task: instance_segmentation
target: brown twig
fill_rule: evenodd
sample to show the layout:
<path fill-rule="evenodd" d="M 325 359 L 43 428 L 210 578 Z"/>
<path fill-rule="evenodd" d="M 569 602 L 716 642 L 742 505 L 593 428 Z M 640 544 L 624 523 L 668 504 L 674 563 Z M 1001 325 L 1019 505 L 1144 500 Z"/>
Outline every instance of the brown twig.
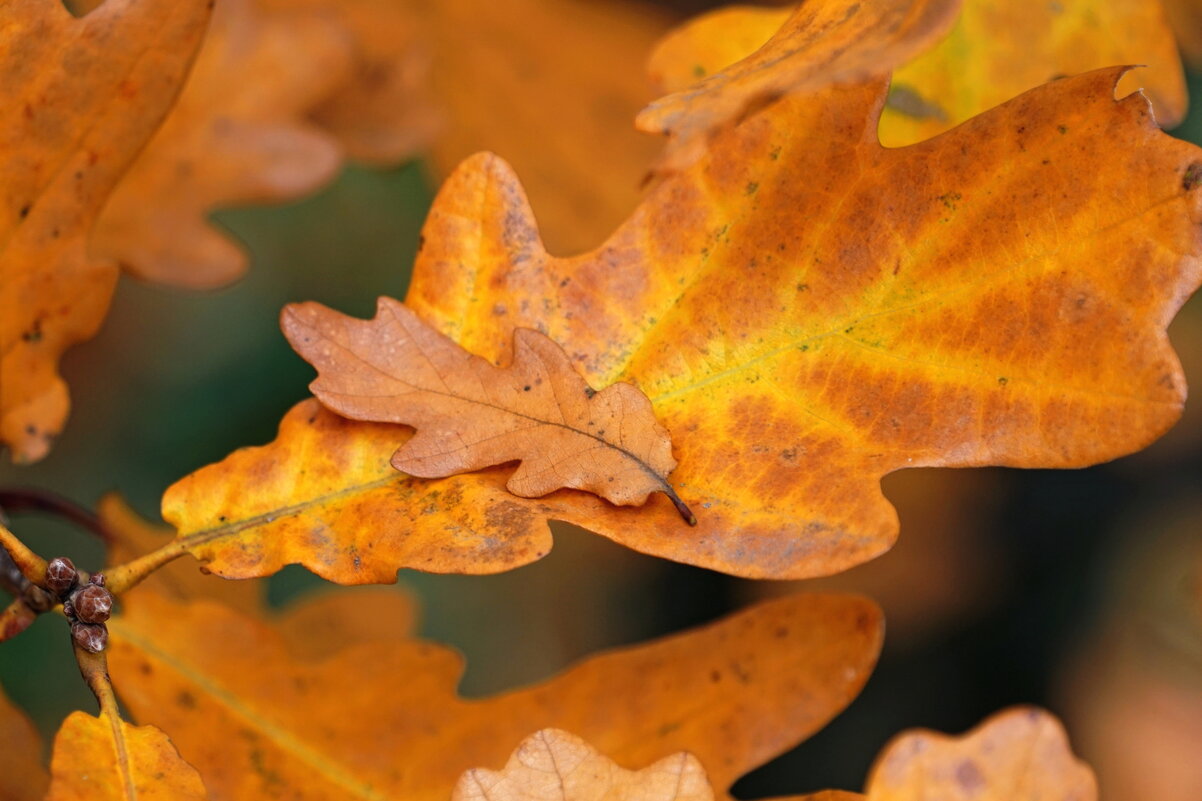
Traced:
<path fill-rule="evenodd" d="M 113 536 L 94 512 L 71 500 L 51 492 L 35 488 L 0 488 L 0 508 L 10 513 L 39 512 L 59 517 L 73 523 L 97 537 L 106 544 L 111 544 Z"/>

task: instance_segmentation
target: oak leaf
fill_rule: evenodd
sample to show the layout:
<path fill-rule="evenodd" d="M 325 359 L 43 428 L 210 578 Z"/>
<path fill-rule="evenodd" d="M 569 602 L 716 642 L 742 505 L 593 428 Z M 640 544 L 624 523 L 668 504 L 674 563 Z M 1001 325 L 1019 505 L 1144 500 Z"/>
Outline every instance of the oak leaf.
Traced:
<path fill-rule="evenodd" d="M 570 733 L 554 729 L 544 729 L 523 740 L 500 772 L 477 768 L 467 771 L 458 782 L 451 797 L 452 801 L 629 801 L 712 801 L 714 795 L 701 765 L 695 757 L 687 753 L 670 756 L 637 771 L 624 770 L 613 761 Z"/>
<path fill-rule="evenodd" d="M 566 487 L 592 492 L 618 505 L 642 505 L 651 492 L 665 492 L 689 521 L 696 522 L 666 481 L 675 466 L 668 433 L 655 419 L 648 399 L 630 384 L 617 383 L 596 392 L 584 382 L 561 347 L 539 332 L 522 328 L 514 332 L 512 363 L 502 369 L 470 354 L 395 300 L 381 298 L 373 321 L 354 320 L 316 303 L 288 305 L 282 314 L 282 328 L 294 348 L 320 371 L 310 388 L 326 406 L 351 419 L 406 424 L 417 431 L 392 457 L 393 467 L 416 477 L 437 478 L 517 460 L 519 464 L 506 486 L 519 497 L 536 498 Z"/>
<path fill-rule="evenodd" d="M 376 165 L 393 165 L 416 154 L 423 147 L 430 146 L 440 122 L 429 88 L 430 53 L 417 9 L 396 0 L 260 0 L 276 11 L 294 13 L 300 9 L 323 18 L 341 31 L 349 44 L 350 70 L 339 85 L 309 109 L 309 119 L 336 138 L 347 158 Z"/>
<path fill-rule="evenodd" d="M 82 712 L 75 712 L 67 717 L 55 738 L 51 767 L 51 782 L 46 801 L 157 801 L 202 801 L 209 797 L 196 770 L 182 760 L 166 736 L 153 726 L 136 727 L 105 714 L 95 717 Z"/>
<path fill-rule="evenodd" d="M 686 749 L 710 766 L 710 782 L 723 791 L 742 773 L 764 762 L 820 728 L 858 693 L 875 661 L 883 632 L 879 610 L 868 600 L 846 596 L 798 596 L 755 607 L 698 630 L 591 658 L 543 683 L 489 698 L 464 700 L 454 693 L 462 660 L 450 650 L 411 639 L 377 620 L 378 637 L 327 654 L 313 663 L 297 661 L 283 637 L 265 623 L 209 602 L 175 603 L 138 588 L 126 597 L 125 611 L 110 621 L 110 666 L 120 696 L 136 719 L 168 730 L 184 758 L 197 767 L 214 799 L 255 799 L 305 793 L 306 797 L 447 799 L 457 778 L 473 765 L 500 764 L 521 736 L 553 726 L 580 733 L 616 759 L 640 765 Z"/>
<path fill-rule="evenodd" d="M 704 79 L 653 102 L 638 114 L 635 125 L 643 131 L 668 135 L 669 140 L 657 168 L 667 171 L 683 169 L 703 157 L 715 136 L 787 94 L 805 93 L 888 74 L 892 69 L 937 41 L 952 25 L 962 0 L 876 0 L 870 3 L 853 0 L 808 0 L 791 13 L 768 40 L 735 62 L 724 61 L 719 72 L 706 75 L 703 67 L 693 75 Z"/>
<path fill-rule="evenodd" d="M 170 108 L 199 44 L 209 16 L 208 0 L 110 0 L 88 16 L 76 19 L 56 0 L 14 0 L 0 5 L 0 25 L 6 44 L 0 52 L 0 97 L 7 111 L 0 126 L 0 320 L 0 439 L 18 461 L 34 461 L 45 455 L 66 417 L 69 404 L 66 385 L 57 372 L 57 361 L 66 348 L 93 335 L 105 316 L 117 277 L 116 265 L 89 255 L 87 237 L 110 192 Z"/>
<path fill-rule="evenodd" d="M 1044 710 L 1017 707 L 1000 712 L 959 738 L 922 730 L 905 732 L 889 743 L 875 761 L 864 795 L 836 790 L 794 797 L 792 801 L 1097 801 L 1096 785 L 1091 770 L 1073 756 L 1061 724 Z M 523 740 L 501 773 L 473 768 L 461 777 L 452 801 L 487 798 L 502 801 L 579 801 L 604 798 L 608 801 L 711 799 L 703 762 L 686 753 L 676 754 L 638 772 L 623 771 L 611 759 L 578 737 L 563 731 L 543 730 Z"/>
<path fill-rule="evenodd" d="M 444 121 L 430 148 L 430 159 L 440 181 L 464 159 L 482 149 L 497 153 L 518 169 L 539 215 L 548 248 L 557 253 L 574 253 L 597 246 L 640 200 L 640 184 L 661 143 L 630 128 L 630 119 L 654 96 L 642 68 L 647 53 L 674 20 L 660 8 L 648 3 L 597 3 L 590 0 L 507 0 L 503 3 L 482 3 L 477 0 L 440 0 L 434 3 L 405 3 L 415 13 L 431 55 L 430 82 Z"/>
<path fill-rule="evenodd" d="M 127 271 L 141 278 L 194 289 L 219 287 L 238 278 L 247 268 L 247 254 L 206 219 L 211 211 L 238 204 L 276 202 L 305 195 L 335 177 L 343 156 L 336 140 L 308 119 L 309 113 L 346 79 L 351 55 L 340 30 L 315 14 L 263 8 L 258 0 L 219 0 L 212 24 L 177 104 L 112 195 L 99 220 L 94 237 L 95 252 L 118 260 Z"/>
<path fill-rule="evenodd" d="M 547 255 L 516 178 L 503 162 L 486 154 L 470 160 L 446 183 L 429 215 L 406 306 L 467 350 L 494 362 L 507 352 L 514 328 L 534 328 L 562 345 L 590 386 L 629 381 L 645 393 L 675 442 L 674 485 L 698 513 L 698 528 L 683 530 L 669 501 L 654 495 L 640 510 L 618 509 L 577 492 L 502 501 L 496 471 L 429 483 L 388 475 L 387 456 L 409 433 L 375 424 L 334 423 L 305 405 L 290 413 L 276 442 L 197 472 L 168 490 L 162 510 L 196 555 L 224 576 L 273 573 L 285 556 L 339 582 L 389 580 L 397 567 L 482 572 L 539 558 L 548 542 L 534 521 L 543 515 L 572 522 L 640 551 L 748 577 L 801 578 L 837 572 L 882 554 L 897 537 L 897 516 L 879 491 L 880 476 L 905 467 L 954 466 L 1079 467 L 1131 453 L 1159 437 L 1179 417 L 1186 386 L 1164 328 L 1202 276 L 1197 229 L 1202 150 L 1161 133 L 1139 94 L 1115 101 L 1112 90 L 1123 70 L 1116 67 L 1047 84 L 932 140 L 904 148 L 882 148 L 874 136 L 887 90 L 883 81 L 781 100 L 717 140 L 710 156 L 662 184 L 602 249 L 566 260 Z M 304 460 L 322 450 L 316 474 Z"/>
<path fill-rule="evenodd" d="M 40 801 L 45 794 L 49 778 L 42 764 L 42 745 L 37 730 L 27 716 L 10 701 L 0 689 L 0 797 L 8 801 Z"/>
<path fill-rule="evenodd" d="M 1118 64 L 1145 64 L 1147 68 L 1127 74 L 1119 84 L 1118 95 L 1126 95 L 1142 82 L 1162 127 L 1172 127 L 1183 119 L 1187 102 L 1184 76 L 1174 40 L 1160 3 L 1130 0 L 1102 3 L 1086 0 L 1000 2 L 996 0 L 966 0 L 948 36 L 894 70 L 889 100 L 881 117 L 880 136 L 884 146 L 895 147 L 926 140 L 1020 93 L 1060 77 Z M 755 52 L 779 30 L 793 12 L 783 9 L 736 6 L 707 13 L 676 29 L 658 45 L 648 64 L 652 79 L 662 91 L 681 92 L 694 83 L 697 75 L 715 73 Z"/>
<path fill-rule="evenodd" d="M 1091 769 L 1073 756 L 1063 727 L 1051 714 L 1037 708 L 1013 708 L 996 714 L 965 735 L 953 737 L 922 730 L 901 734 L 885 747 L 871 771 L 866 794 L 869 801 L 1097 801 L 1097 788 Z"/>

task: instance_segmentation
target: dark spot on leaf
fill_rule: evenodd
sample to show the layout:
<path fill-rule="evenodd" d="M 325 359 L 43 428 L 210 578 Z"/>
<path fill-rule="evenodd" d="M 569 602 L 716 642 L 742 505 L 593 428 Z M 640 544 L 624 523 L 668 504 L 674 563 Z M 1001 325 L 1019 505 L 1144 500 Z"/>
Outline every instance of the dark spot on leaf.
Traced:
<path fill-rule="evenodd" d="M 1063 125 L 1057 125 L 1057 129 L 1060 134 L 1066 134 L 1068 130 L 1067 126 Z"/>
<path fill-rule="evenodd" d="M 523 387 L 523 391 L 528 392 L 530 391 L 532 387 L 530 385 L 526 385 Z"/>
<path fill-rule="evenodd" d="M 747 184 L 745 188 L 745 194 L 749 195 L 753 194 L 757 191 L 759 186 L 758 182 L 751 181 Z"/>
<path fill-rule="evenodd" d="M 26 203 L 20 210 L 19 215 L 21 219 L 25 219 L 29 214 L 31 210 L 31 204 Z"/>
<path fill-rule="evenodd" d="M 986 781 L 974 761 L 965 758 L 958 766 L 955 774 L 957 782 L 968 795 L 976 795 L 985 785 Z"/>
<path fill-rule="evenodd" d="M 706 69 L 703 65 L 699 64 L 695 64 L 693 67 L 693 73 L 694 77 L 699 78 L 703 78 L 707 73 Z"/>
<path fill-rule="evenodd" d="M 592 398 L 596 394 L 596 390 L 590 387 L 585 387 L 584 391 L 587 398 Z"/>
<path fill-rule="evenodd" d="M 998 384 L 1003 386 L 1007 384 L 1008 382 L 1008 378 L 1006 377 L 999 377 L 997 380 Z"/>
<path fill-rule="evenodd" d="M 1195 188 L 1202 180 L 1202 162 L 1193 162 L 1186 169 L 1182 181 L 1182 187 L 1184 191 L 1189 191 Z"/>

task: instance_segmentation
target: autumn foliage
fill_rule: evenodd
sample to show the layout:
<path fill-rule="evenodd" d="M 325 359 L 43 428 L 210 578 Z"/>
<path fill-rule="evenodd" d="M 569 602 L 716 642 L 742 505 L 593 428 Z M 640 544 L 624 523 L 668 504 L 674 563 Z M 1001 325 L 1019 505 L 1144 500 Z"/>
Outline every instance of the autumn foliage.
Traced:
<path fill-rule="evenodd" d="M 0 693 L 0 797 L 18 799 L 504 799 L 707 801 L 732 797 L 733 783 L 824 728 L 867 683 L 884 645 L 885 615 L 872 599 L 844 592 L 788 592 L 687 631 L 597 654 L 532 685 L 473 699 L 458 692 L 464 659 L 415 633 L 420 617 L 409 595 L 379 588 L 337 588 L 278 609 L 258 582 L 296 563 L 337 585 L 395 583 L 398 569 L 470 575 L 505 573 L 548 556 L 552 521 L 568 522 L 640 553 L 748 579 L 810 579 L 835 575 L 886 553 L 906 526 L 880 488 L 889 473 L 919 467 L 1079 468 L 1143 450 L 1181 417 L 1187 382 L 1166 328 L 1202 279 L 1202 149 L 1162 131 L 1186 117 L 1186 85 L 1166 11 L 1156 1 L 808 0 L 796 8 L 721 8 L 668 29 L 669 12 L 626 5 L 529 0 L 506 4 L 372 0 L 9 0 L 0 7 L 0 442 L 19 464 L 44 459 L 67 424 L 70 402 L 59 359 L 101 327 L 120 274 L 191 290 L 222 287 L 259 265 L 209 214 L 232 205 L 284 203 L 318 191 L 349 161 L 389 167 L 428 151 L 443 180 L 425 221 L 406 294 L 381 297 L 370 321 L 311 301 L 263 311 L 318 374 L 269 443 L 240 449 L 175 481 L 161 497 L 165 527 L 141 518 L 115 493 L 91 512 L 39 491 L 0 488 L 0 641 L 16 638 L 44 614 L 61 616 L 81 675 L 99 705 L 62 720 L 44 765 L 40 735 L 19 707 Z M 858 792 L 848 788 L 795 797 L 812 801 L 1092 801 L 1097 783 L 1050 712 L 1022 705 L 999 712 L 962 737 L 908 730 L 884 746 Z M 35 510 L 64 516 L 102 539 L 107 563 L 79 567 L 24 542 L 4 514 Z M 646 57 L 648 78 L 617 65 Z M 532 108 L 554 116 L 552 138 Z"/>

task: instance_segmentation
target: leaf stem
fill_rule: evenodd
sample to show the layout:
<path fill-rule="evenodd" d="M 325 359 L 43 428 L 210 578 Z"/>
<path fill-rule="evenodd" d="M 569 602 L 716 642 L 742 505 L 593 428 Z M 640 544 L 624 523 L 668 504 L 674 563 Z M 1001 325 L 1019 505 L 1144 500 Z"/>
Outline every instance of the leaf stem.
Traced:
<path fill-rule="evenodd" d="M 0 522 L 0 546 L 6 550 L 21 573 L 31 582 L 40 587 L 45 586 L 47 562 L 32 551 L 22 542 L 4 525 Z"/>
<path fill-rule="evenodd" d="M 689 526 L 697 526 L 697 519 L 694 513 L 690 509 L 668 484 L 664 481 L 664 487 L 663 492 L 671 501 L 680 515 Z"/>
<path fill-rule="evenodd" d="M 99 703 L 101 714 L 119 719 L 119 709 L 108 671 L 106 652 L 102 651 L 94 653 L 86 650 L 75 643 L 74 648 L 74 653 L 82 676 Z"/>
<path fill-rule="evenodd" d="M 105 570 L 106 588 L 115 595 L 119 595 L 137 585 L 152 573 L 175 559 L 188 553 L 186 540 L 175 539 L 158 549 L 121 565 Z"/>
<path fill-rule="evenodd" d="M 107 544 L 112 543 L 112 535 L 94 512 L 69 499 L 54 493 L 36 488 L 0 488 L 0 508 L 11 513 L 34 511 L 53 515 L 65 519 L 94 535 Z"/>

